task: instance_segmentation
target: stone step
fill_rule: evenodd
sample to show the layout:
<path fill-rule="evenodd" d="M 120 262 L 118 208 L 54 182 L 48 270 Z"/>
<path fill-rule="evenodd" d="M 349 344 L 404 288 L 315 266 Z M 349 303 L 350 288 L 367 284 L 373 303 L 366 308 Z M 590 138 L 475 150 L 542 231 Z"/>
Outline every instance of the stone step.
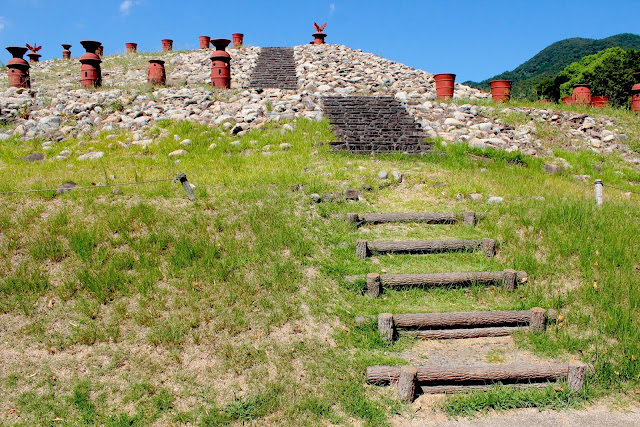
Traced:
<path fill-rule="evenodd" d="M 258 57 L 256 66 L 251 76 L 249 84 L 249 88 L 273 88 L 295 90 L 297 89 L 297 83 L 296 66 L 293 48 L 281 47 L 269 47 L 262 48 Z"/>
<path fill-rule="evenodd" d="M 376 97 L 351 96 L 347 97 L 323 97 L 323 107 L 324 113 L 333 127 L 334 132 L 342 141 L 329 143 L 332 148 L 338 150 L 345 150 L 359 153 L 388 152 L 396 151 L 413 153 L 430 151 L 431 145 L 426 142 L 426 135 L 421 127 L 407 111 L 400 102 L 390 97 Z"/>

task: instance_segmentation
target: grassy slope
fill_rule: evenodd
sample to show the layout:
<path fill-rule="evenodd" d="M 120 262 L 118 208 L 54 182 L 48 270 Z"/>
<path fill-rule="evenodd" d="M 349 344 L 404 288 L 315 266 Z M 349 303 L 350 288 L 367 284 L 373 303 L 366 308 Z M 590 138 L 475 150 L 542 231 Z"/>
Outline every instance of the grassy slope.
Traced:
<path fill-rule="evenodd" d="M 542 78 L 554 76 L 563 70 L 566 66 L 587 56 L 609 48 L 618 46 L 624 49 L 640 49 L 640 36 L 633 34 L 625 33 L 598 40 L 581 38 L 566 39 L 552 44 L 513 70 L 505 72 L 480 82 L 466 82 L 464 83 L 483 90 L 489 91 L 489 82 L 496 79 L 509 79 L 514 80 L 513 91 L 513 96 L 518 98 L 528 96 L 535 86 Z"/>
<path fill-rule="evenodd" d="M 2 190 L 51 187 L 70 179 L 82 184 L 168 178 L 183 170 L 196 186 L 197 202 L 186 202 L 182 189 L 169 183 L 122 188 L 124 195 L 112 195 L 109 189 L 81 191 L 53 198 L 51 194 L 5 195 L 0 211 L 0 325 L 3 363 L 0 367 L 0 418 L 10 424 L 87 424 L 132 425 L 187 423 L 206 425 L 248 422 L 299 425 L 362 422 L 382 425 L 390 414 L 408 410 L 395 402 L 391 389 L 364 386 L 364 367 L 378 363 L 403 364 L 394 352 L 412 345 L 406 339 L 393 346 L 380 342 L 374 324 L 355 325 L 354 315 L 385 312 L 556 307 L 565 319 L 543 336 L 518 335 L 518 343 L 541 354 L 568 360 L 576 356 L 596 367 L 587 392 L 575 396 L 563 389 L 526 392 L 503 390 L 448 399 L 443 406 L 453 415 L 491 408 L 533 406 L 562 407 L 618 390 L 625 394 L 638 384 L 640 350 L 638 304 L 640 241 L 637 231 L 639 199 L 607 188 L 604 208 L 594 207 L 592 185 L 573 179 L 572 173 L 603 177 L 606 183 L 627 188 L 640 181 L 640 174 L 615 158 L 586 153 L 559 153 L 575 167 L 561 176 L 544 174 L 541 160 L 491 151 L 470 156 L 465 146 L 448 147 L 446 156 L 373 158 L 329 153 L 315 142 L 332 140 L 328 124 L 299 121 L 294 132 L 282 135 L 278 128 L 248 133 L 237 148 L 218 129 L 185 123 L 163 123 L 150 134 L 168 130 L 168 136 L 148 148 L 123 149 L 105 136 L 83 144 L 107 152 L 103 160 L 25 164 L 14 160 L 38 145 L 10 140 L 0 148 Z M 358 261 L 354 256 L 355 241 L 365 235 L 344 222 L 344 213 L 372 211 L 441 211 L 488 210 L 488 217 L 473 230 L 460 226 L 382 226 L 365 228 L 367 238 L 495 237 L 502 243 L 499 256 L 489 261 L 479 254 L 378 257 Z M 343 275 L 374 271 L 407 272 L 497 269 L 507 267 L 528 270 L 532 281 L 511 295 L 498 288 L 441 289 L 389 292 L 375 302 L 361 295 L 359 287 L 342 283 Z M 338 191 L 367 182 L 375 189 L 364 194 L 369 203 L 310 203 L 308 194 Z M 456 193 L 504 196 L 504 205 L 489 206 L 457 201 Z M 166 155 L 177 147 L 173 135 L 194 141 L 178 165 Z M 402 170 L 406 177 L 402 184 L 380 182 L 375 176 L 381 170 Z M 269 157 L 262 154 L 261 148 L 269 143 L 277 147 Z M 631 116 L 612 111 L 622 123 L 632 122 Z M 277 148 L 281 141 L 293 144 L 285 153 Z M 290 190 L 295 183 L 308 186 L 302 193 Z M 74 148 L 79 141 L 66 141 L 63 146 Z"/>

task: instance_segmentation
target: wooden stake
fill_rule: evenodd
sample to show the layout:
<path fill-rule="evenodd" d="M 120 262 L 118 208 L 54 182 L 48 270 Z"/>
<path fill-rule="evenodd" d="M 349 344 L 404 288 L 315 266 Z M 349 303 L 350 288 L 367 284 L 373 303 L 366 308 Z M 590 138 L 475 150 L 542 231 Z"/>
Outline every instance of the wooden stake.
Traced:
<path fill-rule="evenodd" d="M 369 273 L 366 278 L 367 284 L 367 295 L 374 297 L 379 297 L 381 290 L 381 281 L 379 273 Z"/>
<path fill-rule="evenodd" d="M 369 254 L 368 246 L 368 242 L 363 240 L 358 240 L 356 244 L 356 256 L 360 259 L 365 259 Z"/>
<path fill-rule="evenodd" d="M 546 310 L 542 308 L 537 307 L 531 309 L 530 332 L 543 332 L 546 328 Z"/>
<path fill-rule="evenodd" d="M 476 225 L 476 213 L 474 212 L 464 212 L 463 217 L 463 221 L 465 225 L 472 226 L 472 227 Z"/>
<path fill-rule="evenodd" d="M 492 258 L 495 254 L 495 241 L 494 239 L 484 238 L 481 242 L 481 246 L 483 251 L 484 251 L 487 258 Z"/>
<path fill-rule="evenodd" d="M 195 194 L 189 182 L 188 182 L 186 174 L 182 173 L 180 173 L 173 181 L 174 183 L 178 181 L 181 183 L 189 199 L 189 200 L 194 201 L 196 198 Z"/>
<path fill-rule="evenodd" d="M 378 316 L 378 326 L 381 337 L 384 341 L 393 341 L 395 337 L 395 331 L 394 318 L 393 314 L 389 313 L 383 313 Z"/>
<path fill-rule="evenodd" d="M 506 290 L 515 290 L 516 286 L 517 276 L 517 271 L 516 271 L 512 269 L 506 269 L 505 271 L 504 269 L 503 288 Z"/>
<path fill-rule="evenodd" d="M 584 386 L 588 366 L 582 362 L 572 361 L 569 365 L 569 369 L 568 373 L 567 382 L 570 390 L 574 392 L 580 391 Z"/>
<path fill-rule="evenodd" d="M 400 373 L 397 387 L 400 398 L 402 402 L 407 403 L 412 403 L 415 398 L 415 392 L 417 384 L 417 368 L 414 366 L 402 366 L 400 369 Z"/>

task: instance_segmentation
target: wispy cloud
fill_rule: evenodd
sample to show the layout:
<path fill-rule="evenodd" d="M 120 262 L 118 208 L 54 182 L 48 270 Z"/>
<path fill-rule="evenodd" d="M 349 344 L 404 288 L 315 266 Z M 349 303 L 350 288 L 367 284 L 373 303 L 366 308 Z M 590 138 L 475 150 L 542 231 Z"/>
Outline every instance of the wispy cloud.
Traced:
<path fill-rule="evenodd" d="M 8 23 L 8 22 L 5 17 L 0 16 L 0 31 L 2 31 L 7 27 Z"/>
<path fill-rule="evenodd" d="M 330 3 L 329 8 L 329 14 L 331 15 L 335 12 L 336 8 L 336 7 L 335 3 Z"/>
<path fill-rule="evenodd" d="M 124 15 L 128 15 L 133 7 L 139 3 L 138 1 L 130 0 L 123 0 L 119 7 L 120 12 Z"/>

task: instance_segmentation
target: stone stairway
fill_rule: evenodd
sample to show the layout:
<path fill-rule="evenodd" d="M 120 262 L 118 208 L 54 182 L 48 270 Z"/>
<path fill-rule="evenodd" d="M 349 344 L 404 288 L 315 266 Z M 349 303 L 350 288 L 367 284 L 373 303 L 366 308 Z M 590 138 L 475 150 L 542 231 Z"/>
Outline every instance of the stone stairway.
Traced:
<path fill-rule="evenodd" d="M 426 135 L 421 127 L 407 111 L 401 103 L 390 97 L 378 97 L 351 96 L 347 97 L 323 97 L 324 112 L 333 127 L 335 133 L 342 141 L 329 143 L 334 150 L 344 150 L 358 153 L 397 152 L 417 153 L 430 151 L 431 145 L 425 141 Z"/>
<path fill-rule="evenodd" d="M 295 90 L 297 89 L 297 83 L 296 66 L 293 48 L 287 47 L 267 47 L 261 49 L 258 57 L 257 64 L 251 76 L 249 84 L 249 88 L 273 88 Z"/>

